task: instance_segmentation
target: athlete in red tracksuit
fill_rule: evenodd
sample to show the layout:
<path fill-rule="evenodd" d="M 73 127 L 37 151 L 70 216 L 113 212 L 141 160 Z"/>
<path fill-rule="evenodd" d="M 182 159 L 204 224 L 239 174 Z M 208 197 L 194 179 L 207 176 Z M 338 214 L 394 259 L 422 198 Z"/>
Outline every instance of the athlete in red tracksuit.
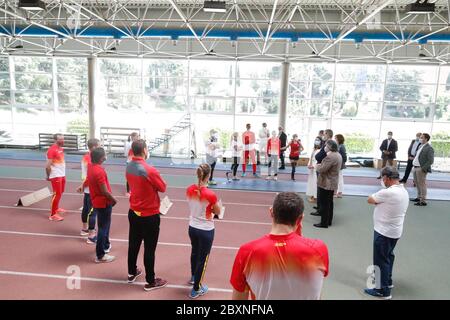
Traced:
<path fill-rule="evenodd" d="M 242 176 L 243 178 L 246 174 L 246 164 L 250 157 L 252 165 L 253 173 L 253 174 L 256 178 L 257 176 L 256 171 L 257 167 L 256 162 L 256 155 L 255 144 L 256 140 L 254 132 L 250 131 L 252 125 L 248 124 L 246 126 L 247 130 L 243 133 L 242 138 L 243 143 L 244 147 L 244 158 L 242 164 L 242 169 L 243 171 Z"/>
<path fill-rule="evenodd" d="M 160 201 L 159 192 L 166 192 L 166 184 L 156 169 L 147 164 L 145 160 L 148 156 L 148 152 L 146 144 L 144 140 L 138 140 L 133 142 L 131 147 L 134 155 L 131 160 L 127 165 L 126 172 L 126 180 L 130 187 L 130 207 L 128 215 L 129 223 L 128 271 L 128 282 L 134 282 L 137 277 L 141 274 L 141 270 L 137 268 L 137 260 L 142 241 L 144 241 L 144 263 L 146 274 L 146 283 L 143 290 L 148 291 L 166 286 L 168 281 L 160 278 L 155 278 L 154 263 L 155 265 L 155 252 L 158 240 L 160 227 Z"/>
<path fill-rule="evenodd" d="M 58 214 L 66 212 L 65 210 L 59 207 L 59 203 L 63 193 L 65 189 L 65 165 L 64 152 L 62 147 L 64 146 L 64 136 L 61 134 L 56 134 L 53 136 L 55 143 L 47 150 L 47 157 L 46 172 L 47 180 L 51 182 L 53 194 L 51 205 L 51 212 L 49 220 L 54 221 L 61 221 L 65 219 Z"/>

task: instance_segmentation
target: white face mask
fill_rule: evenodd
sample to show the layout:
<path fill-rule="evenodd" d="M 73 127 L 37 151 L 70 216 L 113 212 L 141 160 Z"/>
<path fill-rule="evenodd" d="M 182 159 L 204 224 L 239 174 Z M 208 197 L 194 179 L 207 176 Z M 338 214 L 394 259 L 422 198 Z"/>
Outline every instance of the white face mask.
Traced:
<path fill-rule="evenodd" d="M 330 150 L 328 146 L 327 145 L 324 149 L 324 150 L 326 153 L 330 152 Z"/>
<path fill-rule="evenodd" d="M 392 139 L 392 135 L 388 135 L 388 139 Z"/>

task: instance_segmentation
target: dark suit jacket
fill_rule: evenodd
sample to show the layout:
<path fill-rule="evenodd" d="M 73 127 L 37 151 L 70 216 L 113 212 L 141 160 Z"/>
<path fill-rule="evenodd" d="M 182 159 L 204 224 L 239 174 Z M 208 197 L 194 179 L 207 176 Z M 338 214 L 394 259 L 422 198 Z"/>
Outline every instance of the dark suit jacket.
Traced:
<path fill-rule="evenodd" d="M 282 148 L 286 146 L 287 142 L 287 137 L 286 133 L 282 132 L 279 136 L 280 142 L 280 147 Z"/>
<path fill-rule="evenodd" d="M 382 150 L 382 155 L 381 158 L 384 159 L 395 159 L 396 157 L 396 153 L 398 150 L 398 145 L 396 140 L 394 139 L 392 139 L 388 149 L 387 147 L 388 143 L 388 139 L 385 139 L 382 143 L 380 147 L 381 152 Z M 387 155 L 383 153 L 386 149 L 387 151 L 391 152 L 391 153 Z"/>
<path fill-rule="evenodd" d="M 408 157 L 415 157 L 412 154 L 412 150 L 413 146 L 416 141 L 415 139 L 413 140 L 412 141 L 408 149 Z M 417 151 L 419 148 L 421 144 L 419 143 L 416 150 L 415 150 L 417 154 Z"/>
<path fill-rule="evenodd" d="M 419 155 L 419 161 L 421 169 L 425 172 L 427 172 L 431 173 L 431 166 L 434 162 L 434 150 L 430 144 L 425 144 L 422 148 L 422 149 Z"/>

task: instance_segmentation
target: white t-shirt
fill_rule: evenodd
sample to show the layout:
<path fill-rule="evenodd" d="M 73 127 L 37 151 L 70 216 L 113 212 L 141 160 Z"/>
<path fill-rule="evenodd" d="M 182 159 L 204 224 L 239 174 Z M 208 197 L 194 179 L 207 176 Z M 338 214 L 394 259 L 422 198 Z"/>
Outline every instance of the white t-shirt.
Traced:
<path fill-rule="evenodd" d="M 232 156 L 235 157 L 239 157 L 242 148 L 239 143 L 240 142 L 233 140 L 232 138 L 230 148 L 231 146 Z"/>
<path fill-rule="evenodd" d="M 259 131 L 259 136 L 260 140 L 262 140 L 266 141 L 270 138 L 268 136 L 269 134 L 269 130 L 266 128 L 261 128 Z"/>
<path fill-rule="evenodd" d="M 425 143 L 421 145 L 420 146 L 417 152 L 413 161 L 413 166 L 419 167 L 421 166 L 420 164 L 419 157 L 421 152 L 423 148 L 427 143 Z"/>
<path fill-rule="evenodd" d="M 213 210 L 214 206 L 218 201 L 218 199 L 214 192 L 209 189 L 205 187 L 200 187 L 194 184 L 187 188 L 186 194 L 190 211 L 190 220 L 189 225 L 194 228 L 202 230 L 209 231 L 214 229 L 214 219 L 213 221 L 214 214 Z M 200 189 L 200 195 L 198 194 Z"/>
<path fill-rule="evenodd" d="M 388 188 L 383 189 L 372 195 L 372 198 L 378 203 L 375 207 L 373 219 L 374 219 L 374 230 L 386 237 L 394 239 L 398 239 L 401 237 L 403 230 L 403 225 L 406 213 L 409 203 L 409 196 L 407 191 L 402 184 L 394 185 Z"/>

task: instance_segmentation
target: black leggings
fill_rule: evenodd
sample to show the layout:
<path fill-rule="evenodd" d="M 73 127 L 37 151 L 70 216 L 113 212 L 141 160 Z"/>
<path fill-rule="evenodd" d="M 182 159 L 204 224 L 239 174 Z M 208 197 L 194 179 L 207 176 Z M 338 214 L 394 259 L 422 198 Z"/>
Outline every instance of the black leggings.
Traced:
<path fill-rule="evenodd" d="M 210 165 L 211 167 L 211 172 L 210 176 L 209 181 L 212 181 L 213 179 L 214 170 L 216 165 L 216 161 Z"/>
<path fill-rule="evenodd" d="M 194 279 L 193 289 L 197 291 L 200 289 L 203 278 L 205 273 L 209 255 L 211 250 L 214 238 L 214 229 L 208 231 L 199 229 L 189 226 L 189 235 L 191 242 L 192 247 L 191 256 L 191 274 Z"/>
<path fill-rule="evenodd" d="M 82 212 L 81 215 L 82 223 L 87 223 L 89 224 L 88 228 L 91 232 L 95 230 L 96 219 L 96 215 L 97 211 L 95 211 L 92 207 L 90 195 L 89 193 L 84 193 L 83 206 Z"/>
<path fill-rule="evenodd" d="M 233 157 L 233 164 L 231 166 L 231 171 L 233 172 L 233 176 L 236 176 L 239 165 L 238 162 L 238 157 Z"/>
<path fill-rule="evenodd" d="M 292 171 L 291 172 L 291 179 L 293 180 L 295 179 L 295 175 L 297 163 L 298 158 L 290 158 L 291 162 Z"/>

